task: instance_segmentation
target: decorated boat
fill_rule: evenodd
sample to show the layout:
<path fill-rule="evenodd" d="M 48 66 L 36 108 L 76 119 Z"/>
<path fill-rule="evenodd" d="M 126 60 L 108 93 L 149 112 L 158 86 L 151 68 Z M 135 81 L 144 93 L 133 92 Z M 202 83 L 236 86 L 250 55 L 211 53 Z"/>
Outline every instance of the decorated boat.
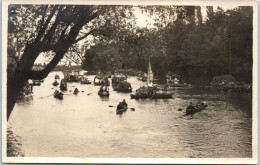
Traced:
<path fill-rule="evenodd" d="M 142 73 L 144 74 L 138 74 L 140 75 L 136 78 L 139 80 L 145 82 L 147 81 L 147 73 Z"/>
<path fill-rule="evenodd" d="M 170 72 L 169 71 L 166 75 L 166 82 L 169 87 L 188 87 L 192 85 L 190 84 L 186 84 L 184 80 L 180 81 L 180 78 L 181 76 L 177 74 L 174 74 Z"/>
<path fill-rule="evenodd" d="M 93 82 L 96 86 L 97 85 L 109 86 L 110 84 L 109 79 L 108 81 L 108 77 L 102 75 L 98 75 L 96 76 L 95 77 Z"/>
<path fill-rule="evenodd" d="M 80 78 L 80 83 L 83 84 L 91 84 L 91 82 L 87 77 L 83 76 Z"/>
<path fill-rule="evenodd" d="M 73 71 L 63 71 L 64 77 L 64 79 L 68 82 L 78 82 L 80 80 L 79 71 L 75 70 L 71 70 Z"/>
<path fill-rule="evenodd" d="M 112 82 L 112 86 L 115 87 L 113 86 L 117 87 L 118 84 L 122 81 L 126 81 L 127 80 L 127 76 L 122 74 L 115 74 L 117 75 L 113 75 L 111 80 Z"/>
<path fill-rule="evenodd" d="M 130 95 L 131 99 L 147 99 L 145 98 L 154 99 L 167 99 L 172 98 L 173 93 L 172 92 L 160 89 L 155 85 L 153 83 L 154 78 L 151 66 L 150 59 L 149 57 L 148 71 L 147 76 L 147 81 L 146 85 L 141 87 L 137 89 L 135 94 L 132 94 Z"/>
<path fill-rule="evenodd" d="M 112 86 L 115 91 L 124 92 L 132 92 L 132 88 L 130 83 L 126 81 L 121 81 L 118 85 L 114 86 Z"/>

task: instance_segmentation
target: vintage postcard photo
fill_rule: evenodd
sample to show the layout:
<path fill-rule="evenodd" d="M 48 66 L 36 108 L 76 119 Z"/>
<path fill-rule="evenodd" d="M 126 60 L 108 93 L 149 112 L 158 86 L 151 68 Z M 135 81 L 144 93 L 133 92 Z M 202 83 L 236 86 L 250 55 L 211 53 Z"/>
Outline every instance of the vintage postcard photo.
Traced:
<path fill-rule="evenodd" d="M 2 7 L 2 159 L 3 163 L 149 163 L 224 164 L 253 164 L 258 162 L 258 73 L 257 69 L 258 37 L 258 13 L 257 2 L 253 0 L 235 1 L 117 1 L 62 1 L 4 0 Z"/>

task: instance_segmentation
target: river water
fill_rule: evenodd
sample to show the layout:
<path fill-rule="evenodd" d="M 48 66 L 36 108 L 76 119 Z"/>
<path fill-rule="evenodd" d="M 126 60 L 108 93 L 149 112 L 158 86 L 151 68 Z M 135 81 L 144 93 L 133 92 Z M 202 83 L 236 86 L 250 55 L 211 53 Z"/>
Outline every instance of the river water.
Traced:
<path fill-rule="evenodd" d="M 51 85 L 57 72 L 51 72 L 41 86 L 34 87 L 34 96 L 17 102 L 8 123 L 8 139 L 12 144 L 8 149 L 17 152 L 16 156 L 37 157 L 74 157 L 85 158 L 89 157 L 116 158 L 188 158 L 223 158 L 252 157 L 252 98 L 250 93 L 245 94 L 237 93 L 223 93 L 215 91 L 210 88 L 202 88 L 178 89 L 174 90 L 173 99 L 165 99 L 151 100 L 147 99 L 137 100 L 132 100 L 129 93 L 119 93 L 115 91 L 110 86 L 110 94 L 109 98 L 102 98 L 97 95 L 100 86 L 88 85 L 82 85 L 78 83 L 68 83 L 68 90 L 65 94 L 63 100 L 56 99 L 51 96 L 56 88 Z M 205 100 L 208 105 L 206 109 L 191 116 L 184 116 L 185 109 L 189 103 L 200 99 Z M 124 98 L 128 104 L 129 108 L 135 108 L 135 112 L 129 109 L 121 115 L 116 115 L 116 108 L 108 105 L 116 106 Z M 134 92 L 140 86 L 144 84 L 135 77 L 129 77 L 127 81 L 131 83 Z M 78 95 L 74 95 L 69 90 L 73 90 L 76 86 L 81 91 Z M 62 73 L 58 72 L 61 78 L 63 77 Z M 178 111 L 179 108 L 183 108 L 183 111 Z M 93 75 L 89 79 L 94 80 Z"/>

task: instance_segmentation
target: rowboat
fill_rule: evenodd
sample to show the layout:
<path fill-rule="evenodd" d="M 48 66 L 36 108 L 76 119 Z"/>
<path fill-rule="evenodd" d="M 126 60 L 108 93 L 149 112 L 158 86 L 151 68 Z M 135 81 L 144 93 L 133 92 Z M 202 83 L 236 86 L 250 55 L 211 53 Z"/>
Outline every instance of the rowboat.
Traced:
<path fill-rule="evenodd" d="M 202 105 L 198 106 L 194 106 L 194 108 L 187 108 L 186 110 L 186 114 L 193 114 L 197 112 L 199 112 L 203 110 L 208 106 L 206 105 Z"/>
<path fill-rule="evenodd" d="M 58 86 L 60 84 L 56 81 L 51 84 L 54 86 Z"/>
<path fill-rule="evenodd" d="M 57 73 L 55 76 L 55 79 L 60 79 L 59 75 Z"/>
<path fill-rule="evenodd" d="M 99 96 L 109 96 L 109 92 L 107 91 L 101 91 L 101 89 L 98 93 Z"/>
<path fill-rule="evenodd" d="M 54 93 L 54 98 L 57 98 L 61 100 L 63 99 L 63 93 L 56 91 Z"/>
<path fill-rule="evenodd" d="M 128 108 L 129 107 L 124 107 L 121 109 L 117 109 L 116 112 L 118 114 L 125 112 Z"/>

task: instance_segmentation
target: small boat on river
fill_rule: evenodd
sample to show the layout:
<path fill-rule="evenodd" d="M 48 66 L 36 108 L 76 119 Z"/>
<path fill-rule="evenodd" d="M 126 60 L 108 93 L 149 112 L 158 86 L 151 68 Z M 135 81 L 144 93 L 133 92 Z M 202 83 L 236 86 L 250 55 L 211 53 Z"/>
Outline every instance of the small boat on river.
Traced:
<path fill-rule="evenodd" d="M 171 87 L 188 87 L 192 85 L 190 84 L 186 84 L 184 80 L 180 81 L 180 78 L 181 76 L 177 74 L 174 74 L 170 72 L 169 71 L 166 75 L 166 81 L 168 86 Z"/>
<path fill-rule="evenodd" d="M 91 84 L 91 82 L 88 78 L 83 76 L 83 77 L 80 78 L 80 83 L 83 84 Z"/>
<path fill-rule="evenodd" d="M 97 85 L 109 86 L 110 84 L 109 79 L 108 81 L 108 77 L 102 75 L 98 75 L 96 76 L 95 77 L 93 82 L 96 86 Z"/>
<path fill-rule="evenodd" d="M 205 109 L 207 106 L 205 103 L 199 103 L 195 106 L 192 106 L 192 104 L 187 107 L 186 112 L 187 115 L 193 114 L 197 112 L 199 112 Z"/>
<path fill-rule="evenodd" d="M 51 84 L 54 86 L 58 86 L 59 84 L 56 80 Z"/>
<path fill-rule="evenodd" d="M 60 79 L 59 75 L 57 73 L 55 76 L 55 79 Z"/>
<path fill-rule="evenodd" d="M 120 114 L 126 111 L 128 108 L 127 106 L 123 106 L 125 107 L 118 109 L 117 107 L 116 113 L 119 114 Z"/>
<path fill-rule="evenodd" d="M 147 83 L 146 85 L 141 87 L 138 89 L 137 89 L 135 94 L 130 94 L 131 99 L 147 99 L 145 98 L 154 99 L 168 99 L 172 98 L 173 93 L 169 91 L 159 89 L 158 87 L 153 84 L 154 77 L 153 74 L 151 66 L 150 59 L 149 60 L 148 70 L 147 77 Z"/>
<path fill-rule="evenodd" d="M 62 100 L 63 98 L 63 93 L 56 90 L 55 90 L 54 94 L 54 98 L 56 98 Z"/>

